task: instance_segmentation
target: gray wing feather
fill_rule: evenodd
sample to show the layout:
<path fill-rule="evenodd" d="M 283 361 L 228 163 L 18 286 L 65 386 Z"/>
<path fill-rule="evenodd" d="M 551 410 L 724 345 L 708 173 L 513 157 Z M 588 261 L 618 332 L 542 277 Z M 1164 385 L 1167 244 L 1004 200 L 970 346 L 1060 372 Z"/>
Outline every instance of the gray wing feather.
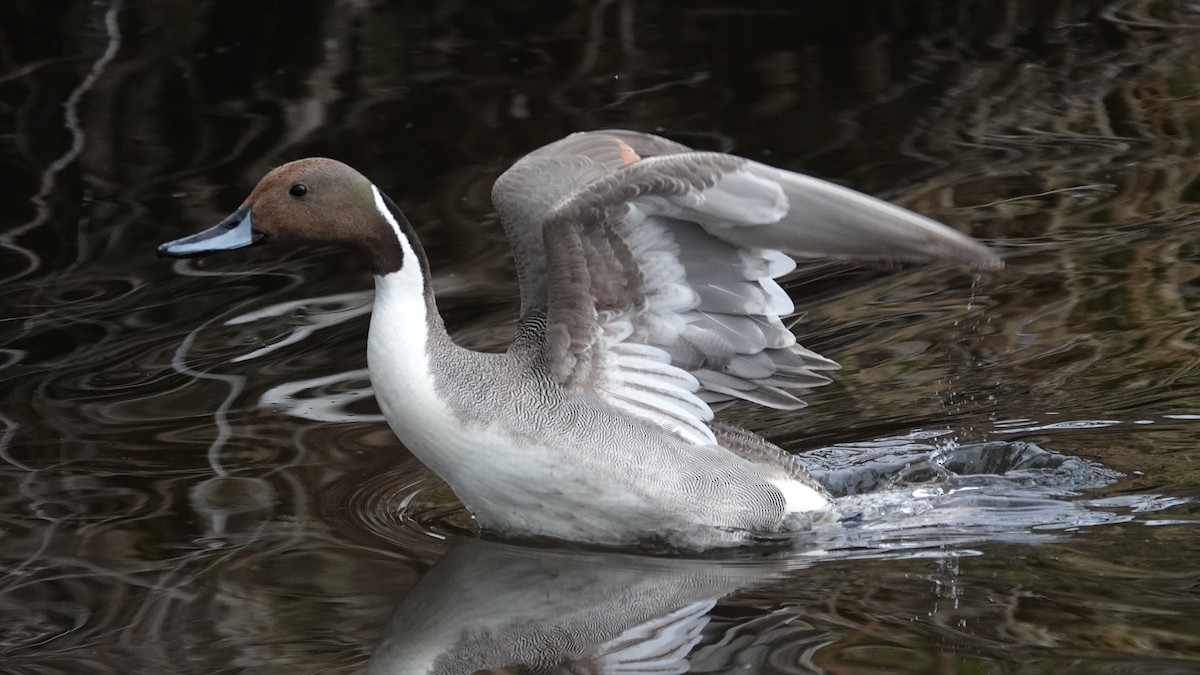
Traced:
<path fill-rule="evenodd" d="M 585 186 L 628 164 L 630 160 L 691 151 L 685 146 L 653 135 L 621 130 L 573 134 L 529 153 L 498 178 L 492 190 L 492 198 L 512 246 L 520 280 L 523 314 L 542 307 L 545 300 L 545 262 L 541 226 L 554 207 Z"/>
<path fill-rule="evenodd" d="M 984 245 L 935 221 L 882 200 L 815 178 L 748 161 L 738 172 L 744 181 L 756 180 L 779 189 L 786 205 L 786 215 L 772 222 L 760 222 L 756 217 L 703 223 L 709 231 L 734 244 L 777 249 L 793 256 L 892 261 L 940 261 L 973 268 L 1000 269 L 1002 261 Z"/>
<path fill-rule="evenodd" d="M 575 134 L 523 157 L 497 181 L 492 196 L 512 244 L 520 278 L 524 315 L 546 317 L 544 353 L 556 382 L 565 387 L 593 390 L 622 408 L 673 429 L 692 442 L 712 442 L 712 407 L 738 398 L 785 410 L 805 405 L 791 391 L 829 382 L 819 371 L 837 369 L 837 364 L 800 346 L 780 318 L 794 312 L 792 301 L 774 280 L 794 269 L 793 256 L 888 260 L 939 260 L 972 267 L 995 268 L 1002 264 L 990 250 L 966 236 L 910 211 L 840 186 L 729 155 L 694 151 L 665 139 L 626 130 Z"/>

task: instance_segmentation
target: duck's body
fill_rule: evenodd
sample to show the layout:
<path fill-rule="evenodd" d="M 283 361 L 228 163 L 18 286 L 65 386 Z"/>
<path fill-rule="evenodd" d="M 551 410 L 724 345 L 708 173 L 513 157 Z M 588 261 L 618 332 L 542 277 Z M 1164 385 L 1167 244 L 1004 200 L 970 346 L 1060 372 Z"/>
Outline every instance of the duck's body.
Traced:
<path fill-rule="evenodd" d="M 473 352 L 452 343 L 436 310 L 427 262 L 414 232 L 395 205 L 356 171 L 331 159 L 300 160 L 269 173 L 235 214 L 209 231 L 160 246 L 164 255 L 192 255 L 248 245 L 267 238 L 339 243 L 362 252 L 375 274 L 376 296 L 368 342 L 369 368 L 377 399 L 392 428 L 408 449 L 448 483 L 485 529 L 505 534 L 614 545 L 653 541 L 690 550 L 737 544 L 753 537 L 792 529 L 806 514 L 827 510 L 831 498 L 786 453 L 754 435 L 713 421 L 712 407 L 738 398 L 786 409 L 804 405 L 789 392 L 829 381 L 817 372 L 837 365 L 799 346 L 779 319 L 793 308 L 774 280 L 795 265 L 781 252 L 887 259 L 942 259 L 979 267 L 999 264 L 988 250 L 942 225 L 848 190 L 727 155 L 694 152 L 658 137 L 614 130 L 573 135 L 523 158 L 498 181 L 493 197 L 514 247 L 522 289 L 522 316 L 512 347 L 502 355 Z"/>
<path fill-rule="evenodd" d="M 614 545 L 649 541 L 684 548 L 701 538 L 711 546 L 741 543 L 750 533 L 768 533 L 785 526 L 785 489 L 794 498 L 789 510 L 798 514 L 827 507 L 829 498 L 819 485 L 783 468 L 793 462 L 752 462 L 719 445 L 691 445 L 655 424 L 607 405 L 603 399 L 585 390 L 565 389 L 548 376 L 539 357 L 546 337 L 542 315 L 526 317 L 520 334 L 506 353 L 481 353 L 459 347 L 447 336 L 439 314 L 422 289 L 426 283 L 417 264 L 376 278 L 376 295 L 368 340 L 368 364 L 376 397 L 394 432 L 411 452 L 449 484 L 484 528 L 498 533 Z M 727 444 L 738 450 L 747 445 L 730 432 Z"/>

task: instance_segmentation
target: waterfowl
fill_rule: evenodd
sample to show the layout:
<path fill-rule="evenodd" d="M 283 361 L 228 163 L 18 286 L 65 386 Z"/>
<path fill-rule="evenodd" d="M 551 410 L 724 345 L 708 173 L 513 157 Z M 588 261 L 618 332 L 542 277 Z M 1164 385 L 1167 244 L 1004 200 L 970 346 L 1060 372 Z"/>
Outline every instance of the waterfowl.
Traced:
<path fill-rule="evenodd" d="M 447 483 L 484 529 L 505 536 L 546 538 L 603 545 L 653 544 L 692 550 L 736 545 L 798 527 L 812 514 L 828 512 L 832 498 L 786 452 L 754 434 L 714 420 L 714 410 L 738 399 L 788 411 L 804 406 L 796 392 L 830 382 L 823 373 L 838 364 L 802 347 L 781 321 L 795 306 L 775 280 L 795 269 L 794 257 L 946 262 L 972 268 L 999 268 L 1000 258 L 977 241 L 911 211 L 833 184 L 728 154 L 696 151 L 661 137 L 630 131 L 612 130 L 574 134 L 527 154 L 497 179 L 491 196 L 513 250 L 520 285 L 521 315 L 511 345 L 505 353 L 480 353 L 457 346 L 448 336 L 434 300 L 429 265 L 414 229 L 391 199 L 359 172 L 331 158 L 304 158 L 273 169 L 260 181 L 240 207 L 213 228 L 159 246 L 160 256 L 194 256 L 270 242 L 291 241 L 342 245 L 361 254 L 374 276 L 376 292 L 367 345 L 369 373 L 380 409 L 405 447 Z"/>

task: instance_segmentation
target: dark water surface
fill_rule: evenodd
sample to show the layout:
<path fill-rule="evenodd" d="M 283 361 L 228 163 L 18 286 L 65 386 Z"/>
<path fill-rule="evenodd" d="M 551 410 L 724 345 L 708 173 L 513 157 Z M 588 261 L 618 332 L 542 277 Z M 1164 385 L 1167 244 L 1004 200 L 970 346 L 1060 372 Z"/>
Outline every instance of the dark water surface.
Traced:
<path fill-rule="evenodd" d="M 252 2 L 15 2 L 0 6 L 0 673 L 419 672 L 573 673 L 1198 672 L 1200 661 L 1200 4 L 1183 1 L 643 2 L 516 3 Z M 572 131 L 615 126 L 654 131 L 700 148 L 730 151 L 884 196 L 992 242 L 1007 257 L 1006 271 L 977 277 L 946 268 L 883 269 L 808 263 L 786 284 L 803 311 L 795 326 L 807 345 L 845 366 L 798 414 L 735 407 L 729 416 L 797 453 L 839 492 L 843 523 L 804 534 L 793 548 L 684 560 L 535 549 L 477 540 L 454 497 L 400 447 L 376 411 L 364 370 L 371 279 L 354 258 L 331 249 L 257 249 L 205 260 L 159 261 L 154 245 L 218 222 L 269 167 L 304 155 L 332 155 L 357 166 L 402 205 L 427 245 L 446 322 L 460 343 L 500 349 L 516 315 L 515 275 L 488 197 L 491 180 L 519 155 Z"/>

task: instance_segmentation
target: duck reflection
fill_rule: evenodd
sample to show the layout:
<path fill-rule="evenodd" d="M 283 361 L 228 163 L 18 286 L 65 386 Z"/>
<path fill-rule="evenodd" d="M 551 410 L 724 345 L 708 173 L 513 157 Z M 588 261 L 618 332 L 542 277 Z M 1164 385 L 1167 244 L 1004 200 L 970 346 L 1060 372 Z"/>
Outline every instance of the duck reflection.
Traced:
<path fill-rule="evenodd" d="M 815 648 L 829 639 L 788 615 L 760 615 L 733 628 L 710 626 L 710 613 L 724 595 L 769 583 L 796 564 L 761 560 L 679 560 L 610 553 L 540 550 L 480 540 L 461 543 L 433 567 L 397 607 L 365 672 L 376 675 L 503 673 L 572 674 L 725 672 L 753 668 L 754 653 L 770 653 L 753 634 L 758 629 L 773 643 L 786 642 L 792 650 L 802 641 Z M 784 672 L 820 672 L 795 664 Z M 812 653 L 801 646 L 795 653 Z"/>

